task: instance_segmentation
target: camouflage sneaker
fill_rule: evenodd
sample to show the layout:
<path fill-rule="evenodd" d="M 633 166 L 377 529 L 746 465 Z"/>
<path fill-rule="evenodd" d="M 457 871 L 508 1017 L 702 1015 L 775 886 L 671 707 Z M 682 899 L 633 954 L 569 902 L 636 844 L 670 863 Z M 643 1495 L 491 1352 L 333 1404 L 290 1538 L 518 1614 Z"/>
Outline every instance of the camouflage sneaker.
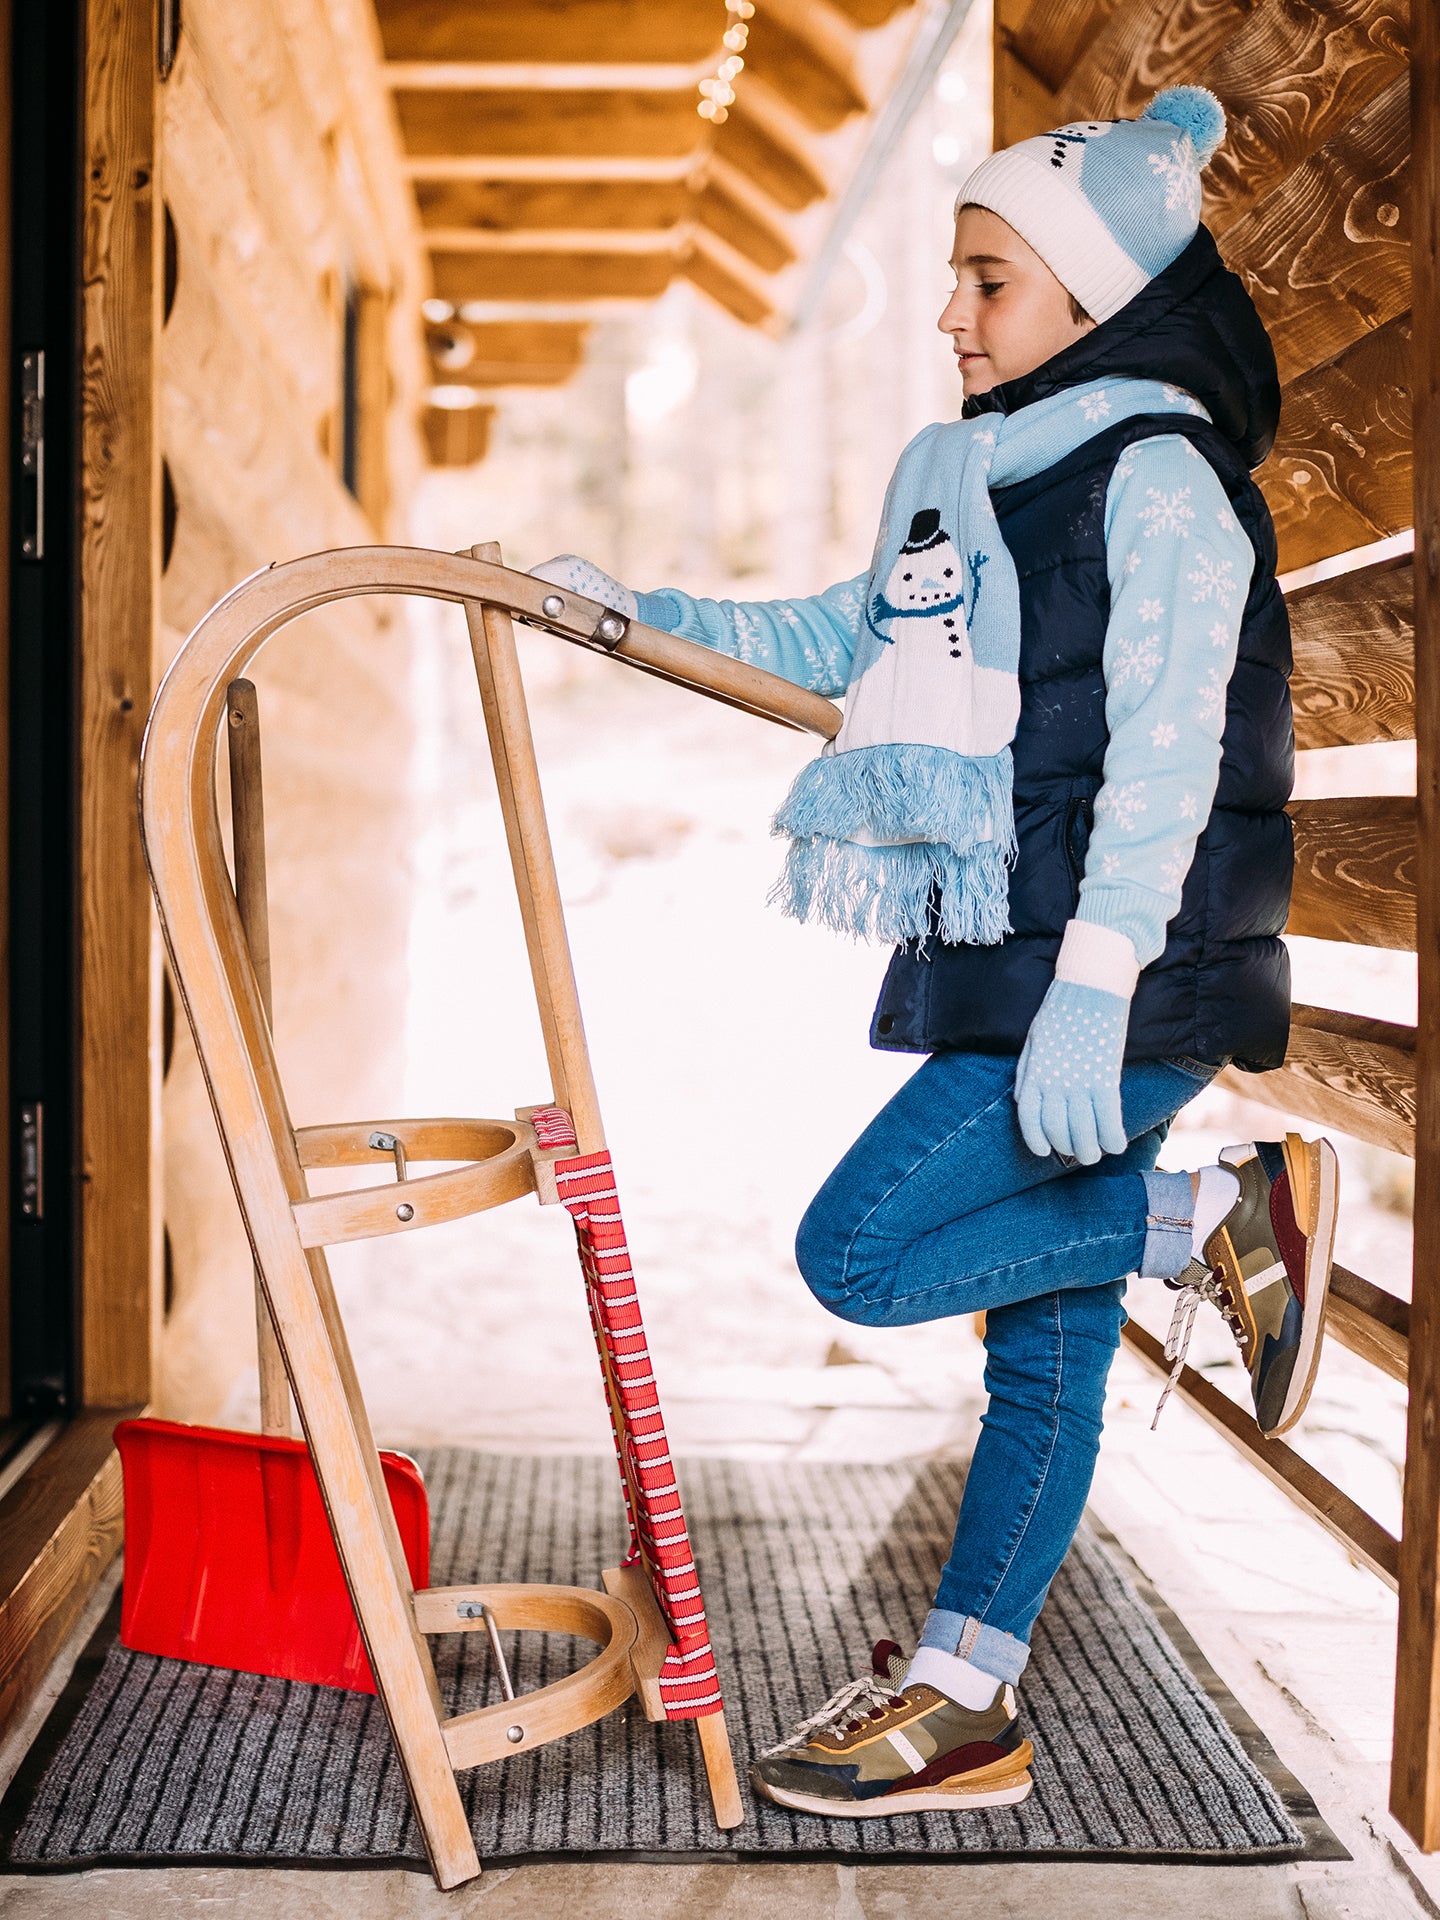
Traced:
<path fill-rule="evenodd" d="M 908 1662 L 895 1642 L 880 1641 L 874 1649 L 871 1671 L 841 1689 L 781 1744 L 758 1757 L 750 1772 L 756 1790 L 780 1805 L 823 1816 L 870 1818 L 910 1812 L 951 1811 L 1019 1803 L 1031 1793 L 1032 1744 L 1021 1737 L 1013 1688 L 999 1681 L 992 1704 L 980 1711 L 963 1708 L 929 1685 L 904 1686 Z"/>
<path fill-rule="evenodd" d="M 1165 1353 L 1175 1364 L 1167 1394 L 1182 1365 L 1196 1306 L 1202 1300 L 1219 1307 L 1237 1342 L 1250 1375 L 1257 1424 L 1270 1437 L 1289 1431 L 1302 1416 L 1314 1382 L 1322 1342 L 1338 1204 L 1338 1160 L 1326 1139 L 1308 1143 L 1296 1134 L 1287 1134 L 1283 1143 L 1255 1142 L 1226 1149 L 1219 1158 L 1240 1180 L 1240 1196 L 1204 1244 L 1204 1260 L 1193 1260 L 1173 1286 L 1181 1291 Z"/>

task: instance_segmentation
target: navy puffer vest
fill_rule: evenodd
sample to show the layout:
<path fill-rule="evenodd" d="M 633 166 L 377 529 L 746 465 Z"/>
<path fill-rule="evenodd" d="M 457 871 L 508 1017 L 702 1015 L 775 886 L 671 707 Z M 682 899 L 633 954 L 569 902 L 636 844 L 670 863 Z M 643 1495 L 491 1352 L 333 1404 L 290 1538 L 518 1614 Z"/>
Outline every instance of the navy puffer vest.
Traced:
<path fill-rule="evenodd" d="M 1202 229 L 1188 250 L 1118 315 L 1033 375 L 983 396 L 975 410 L 1011 410 L 1078 381 L 1123 374 L 1179 381 L 1205 403 L 1215 424 L 1183 416 L 1137 417 L 1118 423 L 1042 474 L 992 494 L 1000 525 L 1018 572 L 1021 598 L 1020 717 L 1013 747 L 1017 856 L 1010 883 L 1011 934 L 998 946 L 949 946 L 934 938 L 896 950 L 872 1022 L 871 1043 L 886 1050 L 1018 1053 L 1051 980 L 1064 927 L 1075 911 L 1107 742 L 1103 650 L 1110 603 L 1103 517 L 1112 470 L 1124 447 L 1155 434 L 1184 434 L 1215 469 L 1257 554 L 1230 687 L 1216 795 L 1161 956 L 1140 975 L 1131 1013 L 1126 1057 L 1228 1058 L 1256 1072 L 1279 1066 L 1285 1054 L 1290 1006 L 1288 955 L 1279 936 L 1287 920 L 1293 861 L 1290 821 L 1284 810 L 1294 774 L 1289 626 L 1275 578 L 1276 551 L 1270 515 L 1248 469 L 1268 452 L 1279 410 L 1273 355 L 1252 305 Z"/>

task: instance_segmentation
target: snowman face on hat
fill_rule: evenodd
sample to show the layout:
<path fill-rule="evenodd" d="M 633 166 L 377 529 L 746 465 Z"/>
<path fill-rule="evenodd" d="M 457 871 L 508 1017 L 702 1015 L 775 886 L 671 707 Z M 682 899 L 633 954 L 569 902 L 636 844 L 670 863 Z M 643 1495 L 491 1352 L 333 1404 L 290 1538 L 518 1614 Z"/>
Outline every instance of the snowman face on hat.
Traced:
<path fill-rule="evenodd" d="M 1111 132 L 1115 122 L 1068 123 L 1041 137 L 1049 147 L 1048 161 L 1051 168 L 1061 173 L 1062 177 L 1079 176 L 1083 163 L 1086 144 Z"/>

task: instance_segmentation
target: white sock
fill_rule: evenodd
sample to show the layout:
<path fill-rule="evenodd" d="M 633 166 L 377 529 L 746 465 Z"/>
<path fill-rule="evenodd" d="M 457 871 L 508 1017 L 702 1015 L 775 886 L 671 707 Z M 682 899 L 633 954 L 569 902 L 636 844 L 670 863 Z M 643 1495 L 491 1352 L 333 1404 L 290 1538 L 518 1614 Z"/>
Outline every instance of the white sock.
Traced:
<path fill-rule="evenodd" d="M 1199 1188 L 1195 1198 L 1192 1237 L 1192 1257 L 1203 1260 L 1205 1243 L 1240 1197 L 1240 1181 L 1232 1169 L 1217 1164 L 1204 1167 L 1199 1172 Z"/>
<path fill-rule="evenodd" d="M 980 1710 L 990 1706 L 1005 1682 L 973 1665 L 969 1661 L 936 1648 L 922 1646 L 917 1652 L 906 1675 L 905 1685 L 924 1684 L 933 1687 L 958 1704 L 972 1710 Z"/>

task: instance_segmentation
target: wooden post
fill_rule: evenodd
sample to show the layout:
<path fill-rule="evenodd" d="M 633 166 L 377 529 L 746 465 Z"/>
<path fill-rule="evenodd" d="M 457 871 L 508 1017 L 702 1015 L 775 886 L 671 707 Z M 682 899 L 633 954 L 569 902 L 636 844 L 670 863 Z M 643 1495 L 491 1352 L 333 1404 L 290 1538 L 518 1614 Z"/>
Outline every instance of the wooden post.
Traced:
<path fill-rule="evenodd" d="M 274 1030 L 265 853 L 262 766 L 257 692 L 252 682 L 237 678 L 227 689 L 227 737 L 237 906 L 267 1023 Z M 254 1271 L 261 1426 L 263 1433 L 288 1435 L 291 1431 L 289 1382 L 258 1268 Z"/>
<path fill-rule="evenodd" d="M 154 356 L 157 333 L 154 10 L 116 0 L 90 0 L 86 12 L 82 188 L 82 326 L 79 673 L 79 908 L 81 1391 L 86 1406 L 118 1407 L 145 1402 L 150 1392 L 152 1324 L 157 1308 L 152 1201 L 155 1124 L 152 1070 L 157 953 L 134 807 L 140 744 L 151 693 L 154 613 L 158 595 L 158 463 L 156 455 Z"/>
<path fill-rule="evenodd" d="M 571 1115 L 580 1154 L 602 1151 L 605 1141 L 581 1013 L 511 621 L 505 610 L 466 600 L 465 609 L 522 917 L 555 1101 Z M 492 543 L 471 547 L 474 559 L 500 564 L 500 549 Z"/>
<path fill-rule="evenodd" d="M 1440 67 L 1440 21 L 1433 6 L 1420 5 L 1412 13 L 1412 206 L 1416 725 L 1419 848 L 1417 918 L 1419 987 L 1413 1301 L 1410 1328 L 1408 1435 L 1401 1548 L 1394 1746 L 1390 1808 L 1422 1849 L 1440 1847 L 1440 1661 L 1437 1657 L 1437 1587 L 1440 1583 L 1440 876 L 1435 868 L 1440 839 L 1440 316 Z"/>
<path fill-rule="evenodd" d="M 465 609 L 556 1103 L 570 1112 L 580 1154 L 600 1152 L 605 1145 L 598 1099 L 583 1023 L 511 618 L 504 609 L 466 600 Z M 724 1829 L 742 1824 L 744 1814 L 723 1714 L 700 1717 L 696 1726 L 718 1826 Z M 653 1654 L 668 1637 L 646 1575 L 630 1581 L 627 1595 Z M 636 1662 L 637 1689 L 646 1703 L 646 1682 L 658 1678 L 658 1667 Z M 490 542 L 470 548 L 474 559 L 500 564 L 500 547 Z M 619 1392 L 602 1346 L 601 1359 L 608 1393 Z M 658 1688 L 652 1685 L 645 1710 L 654 1718 L 659 1705 Z M 606 1586 L 613 1592 L 621 1575 L 606 1573 Z M 630 1475 L 631 1463 L 622 1460 L 622 1471 Z"/>

